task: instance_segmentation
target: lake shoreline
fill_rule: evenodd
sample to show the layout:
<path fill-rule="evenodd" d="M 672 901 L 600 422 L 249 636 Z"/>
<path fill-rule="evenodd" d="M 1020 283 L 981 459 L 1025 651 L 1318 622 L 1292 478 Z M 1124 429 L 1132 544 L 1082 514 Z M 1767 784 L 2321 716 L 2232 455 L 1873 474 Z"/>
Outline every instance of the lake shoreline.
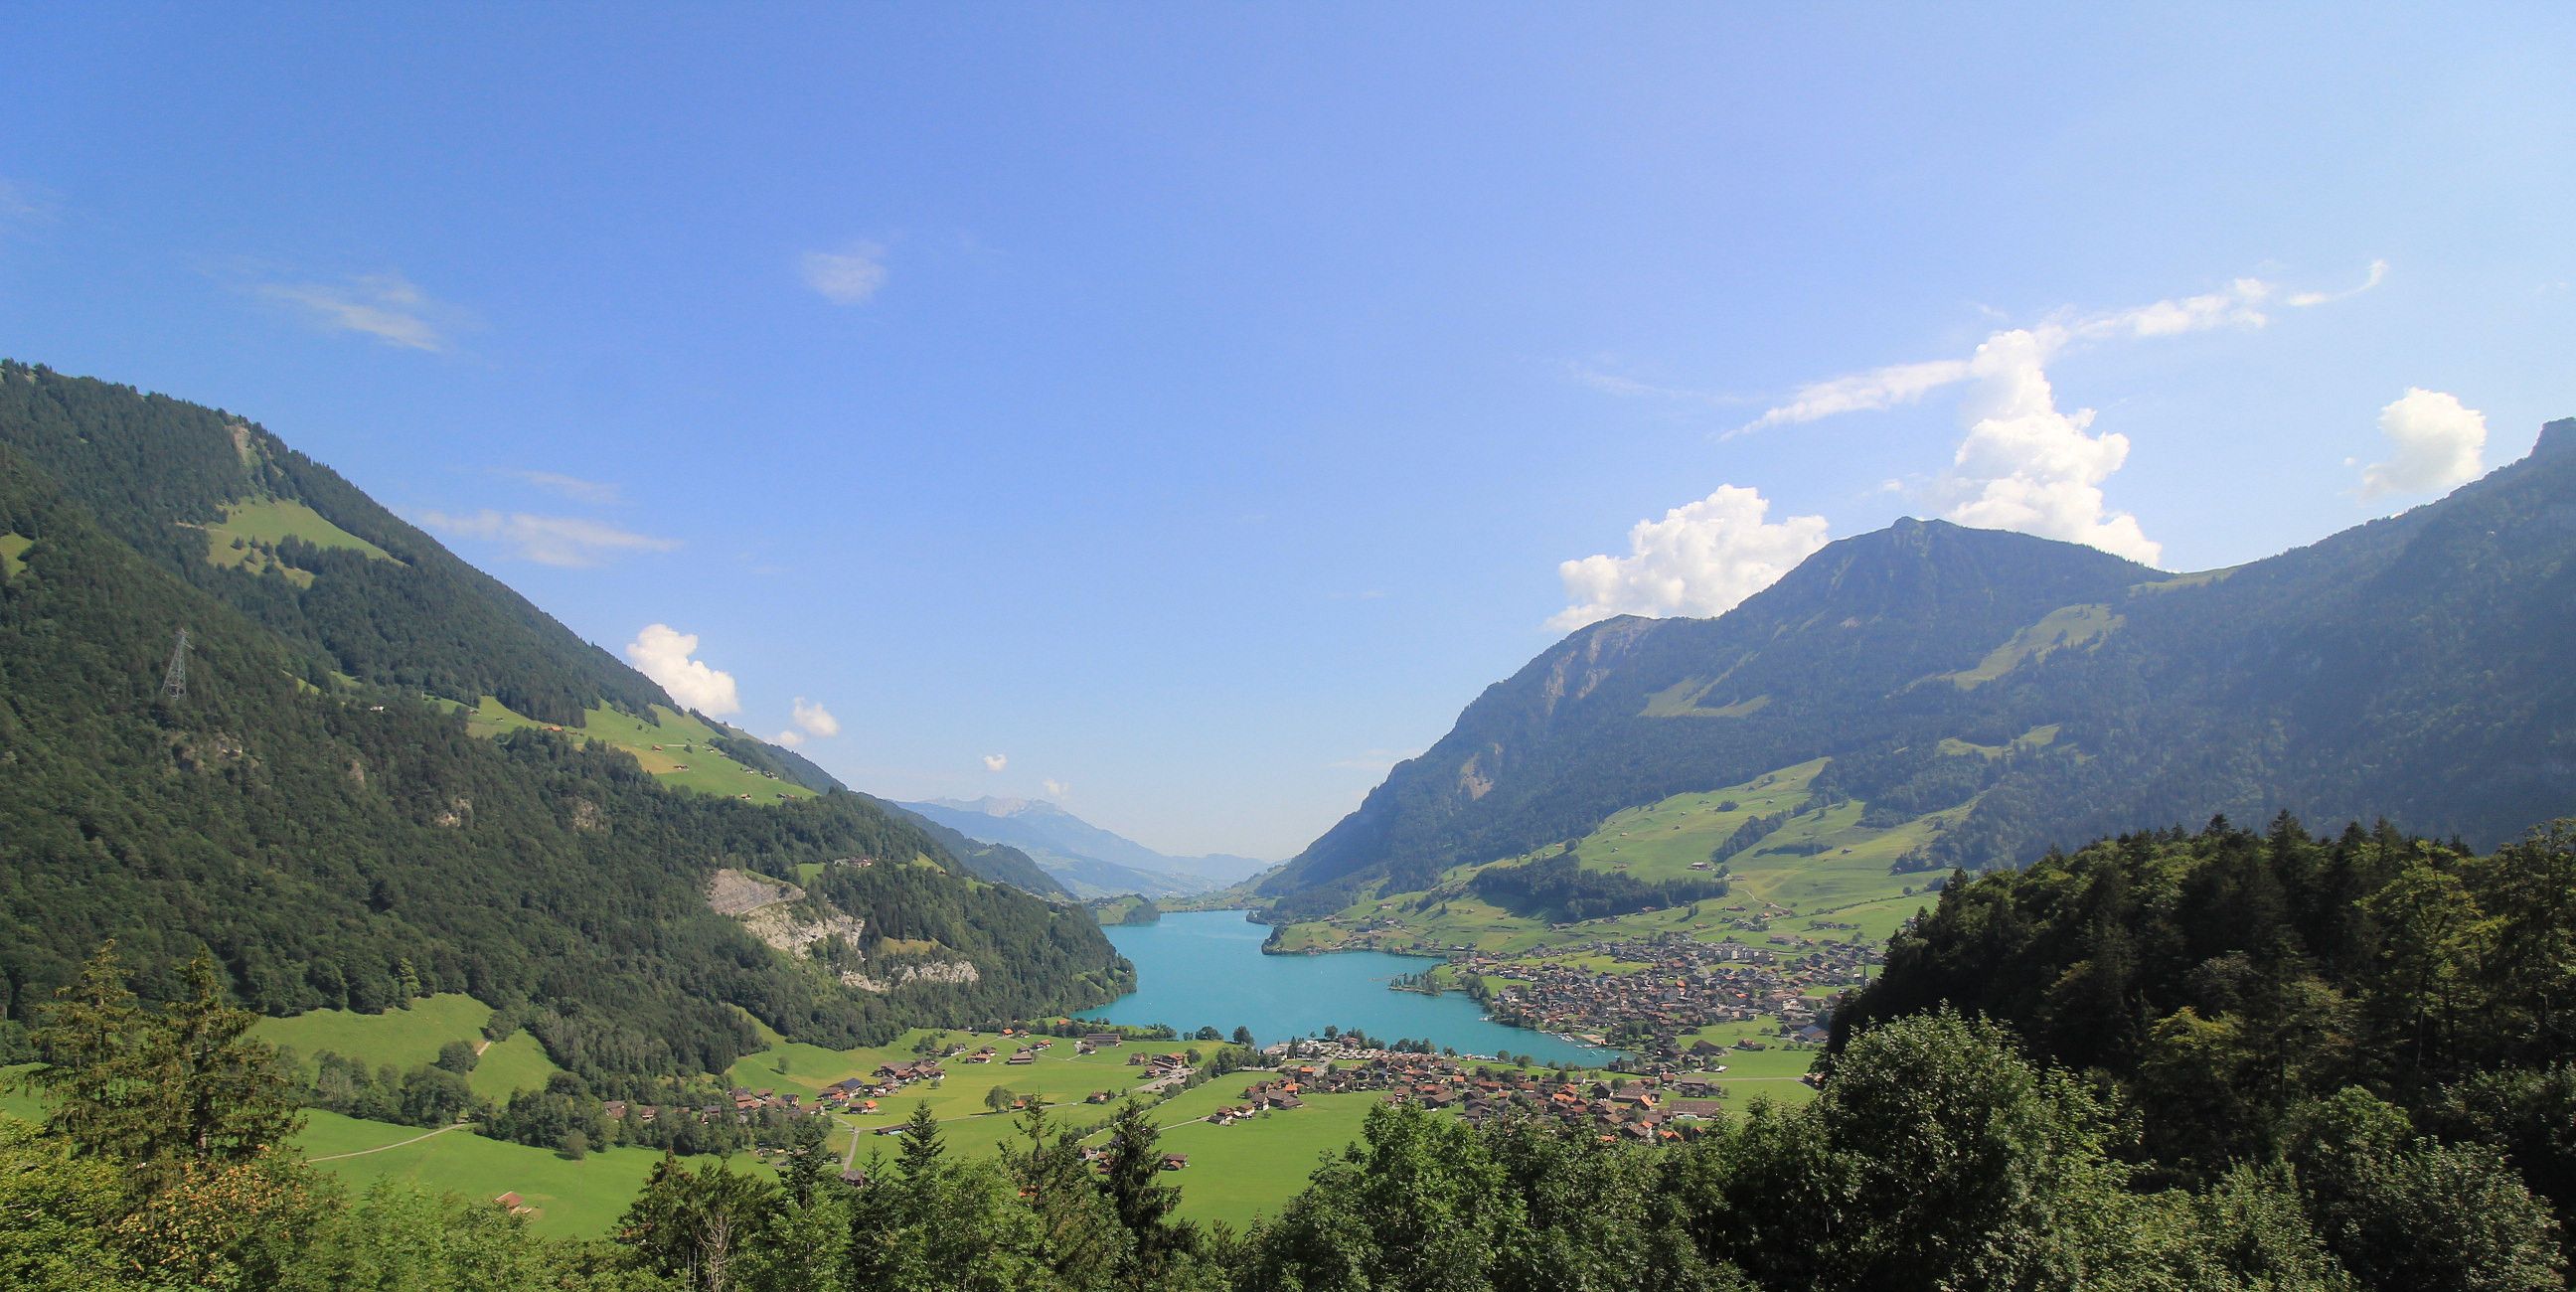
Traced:
<path fill-rule="evenodd" d="M 1324 1027 L 1359 1029 L 1382 1041 L 1417 1040 L 1471 1055 L 1527 1054 L 1538 1060 L 1598 1068 L 1619 1061 L 1624 1053 L 1497 1020 L 1465 993 L 1390 989 L 1394 981 L 1416 975 L 1422 962 L 1446 958 L 1364 949 L 1283 953 L 1268 951 L 1263 926 L 1242 917 L 1249 912 L 1232 910 L 1166 913 L 1156 924 L 1104 927 L 1104 932 L 1137 969 L 1137 988 L 1109 1004 L 1080 1012 L 1080 1017 L 1136 1026 L 1167 1025 L 1183 1036 L 1210 1026 L 1222 1034 L 1247 1026 L 1264 1042 L 1319 1035 Z"/>

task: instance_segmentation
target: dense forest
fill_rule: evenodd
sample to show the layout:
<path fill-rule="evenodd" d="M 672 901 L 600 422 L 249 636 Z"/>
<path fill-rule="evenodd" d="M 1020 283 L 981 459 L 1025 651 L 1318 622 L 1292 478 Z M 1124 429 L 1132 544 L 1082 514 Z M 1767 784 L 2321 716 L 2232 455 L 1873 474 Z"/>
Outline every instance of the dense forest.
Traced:
<path fill-rule="evenodd" d="M 974 878 L 921 825 L 848 791 L 766 806 L 680 793 L 656 783 L 628 756 L 535 730 L 484 740 L 418 690 L 552 695 L 556 704 L 668 703 L 657 689 L 544 620 L 407 528 L 371 531 L 413 569 L 440 569 L 467 612 L 420 584 L 369 603 L 370 639 L 418 649 L 419 667 L 314 646 L 338 638 L 327 617 L 288 621 L 261 610 L 260 597 L 329 597 L 345 572 L 318 558 L 312 585 L 207 564 L 202 532 L 170 541 L 166 518 L 222 496 L 190 493 L 190 471 L 252 470 L 211 411 L 11 366 L 0 371 L 0 530 L 31 541 L 0 584 L 0 892 L 0 1053 L 100 940 L 120 938 L 149 998 L 173 997 L 177 964 L 210 948 L 239 996 L 258 1011 L 381 1010 L 428 992 L 465 991 L 498 1006 L 538 1003 L 531 1026 L 560 1064 L 595 1080 L 662 1078 L 721 1069 L 757 1043 L 753 1020 L 830 1046 L 883 1041 L 910 1023 L 964 1024 L 1099 1003 L 1132 977 L 1085 913 Z M 897 861 L 831 887 L 831 900 L 884 936 L 915 928 L 976 968 L 972 983 L 916 982 L 876 995 L 771 951 L 706 905 L 704 885 L 723 866 L 787 878 L 801 865 L 844 858 Z M 67 483 L 8 446 L 42 439 L 85 473 Z M 165 699 L 161 674 L 183 627 L 191 642 L 185 698 Z M 288 471 L 286 450 L 256 438 L 262 471 Z M 84 503 L 95 494 L 127 517 L 120 532 Z M 525 653 L 473 653 L 514 633 Z M 167 424 L 170 460 L 155 457 L 150 436 Z M 332 513 L 362 528 L 373 505 Z M 156 556 L 121 536 L 177 544 Z M 198 463 L 210 437 L 222 455 Z"/>
<path fill-rule="evenodd" d="M 1387 893 L 1428 889 L 1444 868 L 1518 855 L 1591 830 L 1616 811 L 1830 757 L 1817 791 L 1866 803 L 1865 824 L 1884 827 L 1950 808 L 1960 812 L 1906 864 L 1922 871 L 2023 865 L 2053 845 L 2218 814 L 2259 821 L 2285 808 L 2340 820 L 2387 816 L 2408 828 L 2492 848 L 2535 821 L 2576 812 L 2576 541 L 2576 420 L 2550 423 L 2532 454 L 2437 501 L 2241 567 L 2176 577 L 2070 543 L 1914 520 L 1828 545 L 1772 586 L 1717 619 L 1612 619 L 1579 630 L 1476 698 L 1430 751 L 1397 767 L 1361 806 L 1260 887 L 1287 920 L 1337 909 L 1373 880 Z"/>
<path fill-rule="evenodd" d="M 1934 909 L 1891 942 L 1885 974 L 1835 1016 L 1836 1038 L 1847 1041 L 1887 1019 L 1952 1007 L 2008 1023 L 2036 1059 L 2094 1075 L 2142 1118 L 2135 1159 L 2152 1178 L 2201 1183 L 2247 1162 L 2307 1169 L 2321 1145 L 2318 1108 L 2343 1103 L 2370 1108 L 2387 1134 L 2504 1160 L 2568 1222 L 2576 1213 L 2576 822 L 2559 822 L 2484 856 L 2380 828 L 2315 839 L 2285 814 L 2260 833 L 2216 821 L 2200 832 L 2142 832 L 2044 859 L 2026 870 L 1952 881 Z"/>

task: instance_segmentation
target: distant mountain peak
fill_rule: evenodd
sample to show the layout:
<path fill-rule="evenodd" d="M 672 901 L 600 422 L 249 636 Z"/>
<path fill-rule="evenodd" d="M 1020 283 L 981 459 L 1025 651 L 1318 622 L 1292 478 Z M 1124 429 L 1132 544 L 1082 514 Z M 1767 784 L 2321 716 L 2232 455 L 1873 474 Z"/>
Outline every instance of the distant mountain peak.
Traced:
<path fill-rule="evenodd" d="M 998 796 L 983 796 L 972 799 L 939 798 L 925 801 L 931 805 L 955 811 L 999 819 L 1028 818 L 1054 818 L 1075 819 L 1071 813 L 1051 801 Z"/>

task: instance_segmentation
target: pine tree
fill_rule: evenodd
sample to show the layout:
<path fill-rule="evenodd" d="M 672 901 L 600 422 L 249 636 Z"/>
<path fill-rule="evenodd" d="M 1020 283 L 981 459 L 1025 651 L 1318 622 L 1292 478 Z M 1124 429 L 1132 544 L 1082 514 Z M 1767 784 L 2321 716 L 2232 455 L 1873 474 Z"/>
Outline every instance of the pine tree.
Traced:
<path fill-rule="evenodd" d="M 1118 1218 L 1134 1241 L 1133 1271 L 1149 1282 L 1172 1256 L 1194 1245 L 1194 1232 L 1186 1225 L 1169 1219 L 1180 1198 L 1180 1189 L 1158 1183 L 1164 1160 L 1158 1147 L 1159 1131 L 1141 1105 L 1131 1100 L 1109 1122 L 1108 1170 L 1100 1185 Z"/>
<path fill-rule="evenodd" d="M 46 1066 L 30 1074 L 30 1081 L 51 1099 L 47 1128 L 64 1136 L 81 1154 L 130 1163 L 146 1160 L 155 1136 L 156 1113 L 150 1104 L 152 1065 L 146 1050 L 149 1019 L 137 1005 L 111 939 L 83 964 L 78 981 L 58 991 L 56 1001 L 44 1011 L 31 1037 Z"/>
<path fill-rule="evenodd" d="M 945 1152 L 938 1124 L 924 1100 L 916 1103 L 902 1135 L 898 1160 L 901 1173 L 909 1184 L 927 1183 L 940 1169 Z"/>

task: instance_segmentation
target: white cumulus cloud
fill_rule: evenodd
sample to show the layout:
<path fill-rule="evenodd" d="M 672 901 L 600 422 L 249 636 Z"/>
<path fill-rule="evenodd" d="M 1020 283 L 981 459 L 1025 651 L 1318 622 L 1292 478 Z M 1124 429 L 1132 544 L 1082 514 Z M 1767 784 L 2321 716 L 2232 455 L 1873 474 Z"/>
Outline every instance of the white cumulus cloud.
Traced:
<path fill-rule="evenodd" d="M 2081 543 L 2152 566 L 2160 557 L 2160 545 L 2146 537 L 2135 517 L 2109 508 L 2101 484 L 2125 462 L 2130 441 L 2116 432 L 2091 433 L 2093 410 L 2060 411 L 2043 366 L 2054 347 L 2047 338 L 2023 329 L 1990 336 L 1971 361 L 1973 384 L 1960 412 L 1968 430 L 1936 492 L 1951 501 L 1946 517 L 1963 525 L 2010 530 Z"/>
<path fill-rule="evenodd" d="M 798 696 L 792 702 L 792 720 L 795 727 L 806 734 L 820 738 L 836 737 L 841 729 L 839 721 L 820 703 Z"/>
<path fill-rule="evenodd" d="M 1618 614 L 1711 616 L 1721 614 L 1776 580 L 1827 542 L 1828 522 L 1821 516 L 1790 517 L 1774 524 L 1765 520 L 1770 504 L 1756 489 L 1727 485 L 1701 500 L 1669 510 L 1661 520 L 1641 520 L 1630 530 L 1630 552 L 1624 556 L 1597 555 L 1561 563 L 1559 572 L 1570 604 L 1547 622 L 1550 628 L 1565 632 Z"/>
<path fill-rule="evenodd" d="M 1059 800 L 1066 798 L 1070 792 L 1070 786 L 1065 782 L 1051 778 L 1043 778 L 1041 782 L 1041 787 L 1046 797 Z"/>
<path fill-rule="evenodd" d="M 2378 427 L 2390 442 L 2390 457 L 2364 467 L 2361 494 L 2365 498 L 2394 493 L 2419 493 L 2448 489 L 2472 480 L 2482 473 L 2482 455 L 2487 433 L 2483 413 L 2467 408 L 2451 394 L 2410 387 L 2403 396 L 2382 408 Z"/>
<path fill-rule="evenodd" d="M 997 753 L 984 755 L 981 760 L 983 765 L 988 772 L 999 772 L 1005 769 L 1008 763 L 1007 755 Z"/>
<path fill-rule="evenodd" d="M 830 738 L 840 733 L 840 722 L 820 703 L 798 696 L 792 701 L 791 726 L 775 735 L 772 742 L 791 749 L 801 746 L 809 738 Z"/>
<path fill-rule="evenodd" d="M 515 547 L 517 556 L 542 564 L 566 568 L 589 568 L 615 556 L 643 552 L 668 552 L 681 547 L 679 540 L 646 535 L 584 518 L 498 512 L 489 508 L 470 513 L 452 513 L 424 508 L 413 515 L 425 527 L 450 535 L 503 541 Z"/>
<path fill-rule="evenodd" d="M 872 242 L 857 242 L 839 251 L 813 251 L 805 253 L 800 260 L 800 270 L 806 285 L 834 304 L 851 305 L 864 303 L 875 295 L 885 282 L 884 247 Z"/>
<path fill-rule="evenodd" d="M 694 657 L 700 642 L 698 635 L 679 632 L 665 624 L 655 623 L 644 627 L 624 651 L 629 663 L 668 692 L 678 704 L 711 717 L 721 717 L 741 710 L 735 677 Z"/>

